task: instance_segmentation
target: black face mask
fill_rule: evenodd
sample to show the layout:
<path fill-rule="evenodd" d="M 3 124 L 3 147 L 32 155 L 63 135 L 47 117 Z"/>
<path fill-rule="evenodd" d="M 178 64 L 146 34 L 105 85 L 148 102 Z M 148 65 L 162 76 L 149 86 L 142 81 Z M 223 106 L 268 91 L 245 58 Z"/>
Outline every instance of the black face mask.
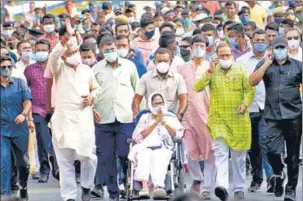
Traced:
<path fill-rule="evenodd" d="M 180 51 L 182 57 L 185 61 L 189 61 L 190 57 L 190 52 L 192 51 L 185 49 L 181 48 Z"/>

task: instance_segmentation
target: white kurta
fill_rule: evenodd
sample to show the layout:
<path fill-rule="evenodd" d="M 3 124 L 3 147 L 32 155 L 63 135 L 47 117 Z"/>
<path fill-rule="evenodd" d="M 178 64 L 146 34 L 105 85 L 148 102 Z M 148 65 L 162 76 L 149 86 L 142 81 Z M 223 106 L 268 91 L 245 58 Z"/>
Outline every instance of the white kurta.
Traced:
<path fill-rule="evenodd" d="M 75 150 L 78 155 L 93 158 L 95 153 L 95 140 L 93 114 L 91 106 L 85 106 L 83 103 L 83 96 L 91 94 L 96 98 L 98 86 L 93 73 L 89 66 L 81 64 L 75 70 L 65 64 L 61 58 L 66 49 L 59 42 L 54 48 L 50 56 L 49 62 L 51 62 L 51 68 L 56 84 L 56 105 L 54 114 L 51 120 L 51 127 L 59 148 L 67 148 Z"/>

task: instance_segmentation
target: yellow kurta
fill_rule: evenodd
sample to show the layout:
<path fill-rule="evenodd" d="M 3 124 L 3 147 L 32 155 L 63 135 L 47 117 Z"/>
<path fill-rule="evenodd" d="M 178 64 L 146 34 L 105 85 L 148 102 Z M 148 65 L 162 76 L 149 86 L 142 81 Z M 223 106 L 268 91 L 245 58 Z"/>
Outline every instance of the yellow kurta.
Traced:
<path fill-rule="evenodd" d="M 194 85 L 194 90 L 198 92 L 204 90 L 209 84 L 210 90 L 210 107 L 208 124 L 208 128 L 213 139 L 214 140 L 220 137 L 224 138 L 229 146 L 234 150 L 237 151 L 249 150 L 251 145 L 251 127 L 249 114 L 248 110 L 245 114 L 238 114 L 237 109 L 241 104 L 245 104 L 248 108 L 254 97 L 255 89 L 249 85 L 249 76 L 245 67 L 239 64 L 233 64 L 230 70 L 225 74 L 222 68 L 218 64 L 215 68 L 211 77 L 209 77 L 204 74 Z"/>

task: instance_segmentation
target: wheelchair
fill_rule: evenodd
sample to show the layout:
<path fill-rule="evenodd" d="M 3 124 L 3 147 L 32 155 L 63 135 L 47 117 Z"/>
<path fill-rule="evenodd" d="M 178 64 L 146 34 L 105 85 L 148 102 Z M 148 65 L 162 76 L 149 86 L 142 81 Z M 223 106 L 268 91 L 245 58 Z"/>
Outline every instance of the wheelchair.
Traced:
<path fill-rule="evenodd" d="M 182 140 L 174 140 L 174 152 L 170 161 L 165 181 L 165 189 L 167 193 L 167 196 L 162 198 L 154 198 L 154 200 L 168 200 L 177 195 L 184 193 L 186 186 L 184 180 L 185 176 L 184 163 L 184 148 Z M 139 196 L 139 192 L 142 188 L 141 183 L 134 181 L 134 167 L 133 162 L 128 160 L 128 164 L 126 179 L 126 187 L 125 198 L 127 201 L 138 200 L 150 199 L 150 197 L 145 197 Z M 148 110 L 143 110 L 137 115 L 136 120 L 136 124 L 138 123 L 140 118 L 143 114 L 150 113 L 150 111 Z M 133 140 L 129 139 L 128 142 L 131 151 L 131 149 L 134 143 Z"/>

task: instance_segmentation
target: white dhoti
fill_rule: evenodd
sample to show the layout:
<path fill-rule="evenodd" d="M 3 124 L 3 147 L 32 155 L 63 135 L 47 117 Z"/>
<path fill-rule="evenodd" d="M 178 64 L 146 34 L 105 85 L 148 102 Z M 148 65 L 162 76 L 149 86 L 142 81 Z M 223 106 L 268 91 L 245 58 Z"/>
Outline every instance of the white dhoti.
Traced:
<path fill-rule="evenodd" d="M 136 157 L 137 161 L 137 166 L 135 169 L 134 179 L 138 181 L 148 181 L 150 176 L 155 187 L 160 187 L 164 188 L 166 184 L 164 184 L 168 168 L 172 155 L 172 151 L 169 150 L 165 148 L 161 148 L 152 150 L 152 149 L 147 148 L 142 150 L 141 150 L 137 153 Z"/>

